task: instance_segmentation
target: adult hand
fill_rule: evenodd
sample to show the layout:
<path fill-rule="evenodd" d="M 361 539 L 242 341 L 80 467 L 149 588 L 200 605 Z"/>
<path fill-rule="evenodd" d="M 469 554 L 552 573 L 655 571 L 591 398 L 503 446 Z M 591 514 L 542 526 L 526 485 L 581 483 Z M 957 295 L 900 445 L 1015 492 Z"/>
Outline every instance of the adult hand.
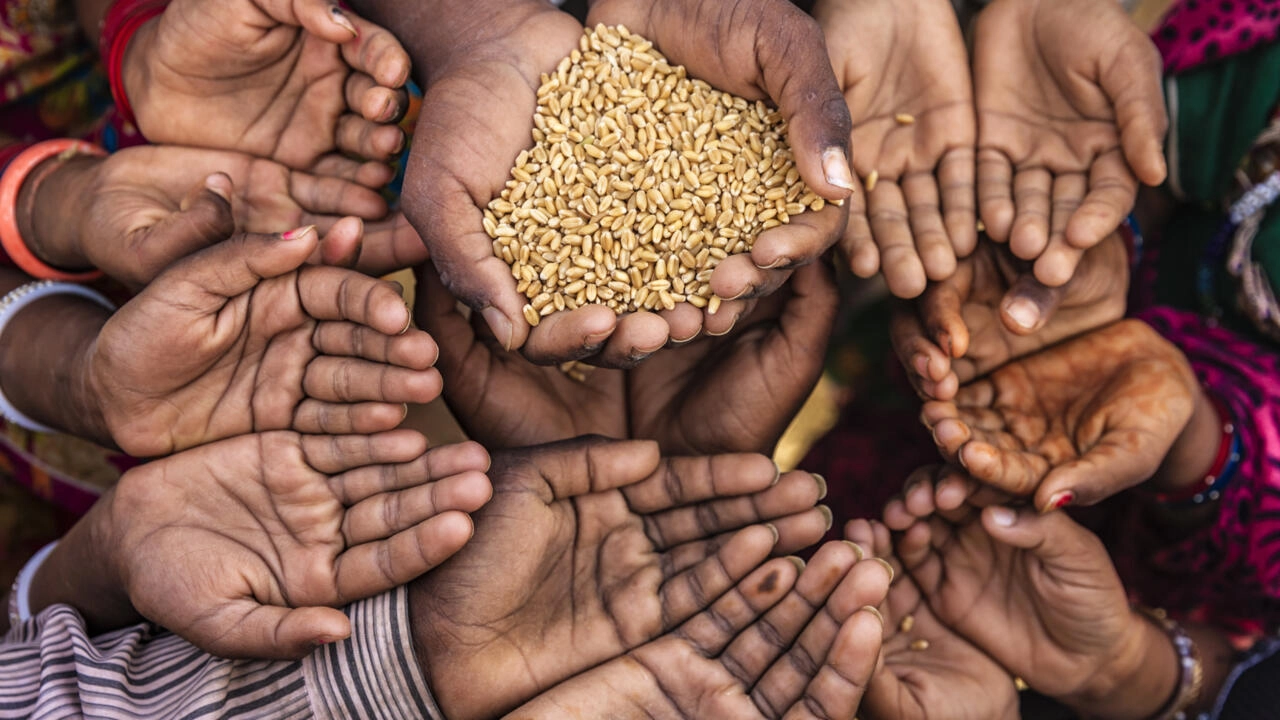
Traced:
<path fill-rule="evenodd" d="M 450 562 L 415 585 L 413 619 L 418 648 L 438 703 L 449 718 L 491 717 L 511 709 L 567 679 L 655 639 L 700 612 L 758 567 L 772 553 L 790 553 L 818 540 L 829 525 L 817 508 L 818 486 L 807 473 L 795 473 L 779 478 L 771 461 L 758 455 L 660 459 L 656 443 L 642 441 L 612 442 L 588 438 L 497 455 L 490 473 L 495 495 L 476 520 L 477 535 Z"/>
<path fill-rule="evenodd" d="M 814 15 L 825 32 L 832 62 L 853 119 L 852 148 L 854 170 L 862 178 L 878 178 L 869 191 L 855 187 L 842 247 L 857 275 L 868 278 L 882 269 L 892 294 L 911 299 L 925 290 L 927 280 L 943 281 L 955 272 L 957 258 L 973 252 L 977 239 L 974 191 L 976 124 L 968 55 L 955 13 L 948 0 L 821 0 L 814 5 Z"/>
<path fill-rule="evenodd" d="M 312 228 L 276 236 L 240 235 L 175 264 L 111 317 L 84 357 L 85 376 L 108 434 L 125 452 L 142 457 L 155 456 L 254 431 L 289 429 L 307 433 L 369 433 L 392 429 L 404 419 L 404 403 L 430 401 L 440 393 L 441 379 L 432 367 L 437 349 L 427 333 L 410 328 L 410 314 L 395 286 L 345 269 L 303 266 L 321 242 Z"/>
<path fill-rule="evenodd" d="M 894 314 L 890 330 L 895 350 L 916 390 L 927 399 L 952 401 L 959 386 L 1014 360 L 1116 320 L 1124 316 L 1128 287 L 1128 262 L 1123 240 L 1114 233 L 1085 254 L 1070 281 L 1057 288 L 1045 286 L 1031 274 L 1029 264 L 1014 257 L 1007 247 L 984 238 L 974 255 L 960 262 L 955 276 L 929 287 L 919 302 Z"/>
<path fill-rule="evenodd" d="M 1107 0 L 995 0 L 983 10 L 976 21 L 974 67 L 979 129 L 978 180 L 979 209 L 989 234 L 998 241 L 1009 243 L 1016 257 L 1034 261 L 1035 277 L 1048 286 L 1063 286 L 1071 277 L 1083 253 L 1113 232 L 1134 206 L 1139 181 L 1152 186 L 1161 184 L 1168 173 L 1161 149 L 1168 123 L 1161 90 L 1160 57 L 1151 41 L 1118 4 Z"/>
<path fill-rule="evenodd" d="M 201 0 L 173 0 L 159 17 L 140 28 L 127 49 L 124 66 L 125 89 L 143 134 L 152 142 L 230 150 L 276 161 L 288 167 L 378 187 L 390 182 L 394 173 L 385 163 L 404 147 L 404 133 L 394 124 L 407 109 L 406 83 L 411 70 L 408 56 L 393 35 L 326 0 L 230 0 L 212 3 Z"/>
<path fill-rule="evenodd" d="M 122 150 L 105 158 L 76 158 L 61 165 L 39 187 L 32 200 L 33 213 L 24 221 L 24 236 L 35 255 L 55 267 L 76 268 L 92 266 L 133 287 L 145 286 L 170 264 L 198 250 L 221 241 L 236 232 L 272 233 L 306 225 L 333 226 L 343 215 L 377 219 L 386 214 L 386 203 L 376 192 L 349 181 L 291 170 L 282 164 L 239 153 L 176 147 L 147 146 Z M 75 198 L 85 206 L 80 213 L 59 212 Z"/>
<path fill-rule="evenodd" d="M 849 162 L 848 144 L 851 125 L 848 112 L 831 67 L 820 27 L 808 16 L 787 0 L 761 0 L 749 3 L 727 3 L 716 0 L 673 0 L 657 3 L 646 0 L 592 0 L 586 24 L 621 25 L 653 42 L 673 63 L 685 66 L 691 75 L 720 90 L 751 100 L 764 100 L 776 106 L 788 123 L 787 137 L 801 178 L 816 194 L 830 200 L 846 200 L 854 188 Z M 765 296 L 780 287 L 795 267 L 815 261 L 836 242 L 846 222 L 847 208 L 833 205 L 816 212 L 806 212 L 792 218 L 789 224 L 760 233 L 750 254 L 729 257 L 719 264 L 710 281 L 716 294 L 729 300 Z"/>
<path fill-rule="evenodd" d="M 781 291 L 760 301 L 729 335 L 700 339 L 683 347 L 663 351 L 627 374 L 628 424 L 632 437 L 657 440 L 664 452 L 686 454 L 730 452 L 772 453 L 781 435 L 810 394 L 822 371 L 827 345 L 840 300 L 829 269 L 818 263 L 798 269 Z"/>
<path fill-rule="evenodd" d="M 986 654 L 939 620 L 924 600 L 916 583 L 893 554 L 892 539 L 886 526 L 877 521 L 851 520 L 845 527 L 845 538 L 890 563 L 894 571 L 892 584 L 882 608 L 885 631 L 882 666 L 868 685 L 860 716 L 873 720 L 1012 720 L 1020 717 L 1018 696 L 1011 676 Z"/>
<path fill-rule="evenodd" d="M 306 436 L 287 431 L 247 435 L 193 449 L 131 470 L 123 476 L 103 510 L 110 528 L 104 537 L 124 587 L 138 612 L 210 653 L 224 657 L 278 658 L 303 656 L 317 645 L 348 637 L 351 624 L 338 607 L 407 583 L 448 559 L 472 537 L 470 516 L 488 500 L 491 490 L 484 473 L 489 457 L 474 442 L 427 450 L 425 437 L 408 430 L 369 436 Z"/>
<path fill-rule="evenodd" d="M 797 579 L 795 567 L 784 560 L 769 561 L 676 630 L 550 689 L 508 716 L 514 718 L 666 718 L 685 720 L 708 718 L 807 718 L 827 720 L 853 717 L 878 657 L 882 621 L 874 607 L 884 596 L 889 578 L 885 568 L 869 560 L 863 562 L 847 544 L 833 542 L 821 548 Z"/>
<path fill-rule="evenodd" d="M 1125 320 L 1000 367 L 989 376 L 961 388 L 953 402 L 926 402 L 922 415 L 946 460 L 962 464 L 976 479 L 1016 496 L 1034 496 L 1034 505 L 1046 512 L 1072 504 L 1091 505 L 1152 477 L 1188 422 L 1201 392 L 1196 378 L 1182 353 L 1141 321 Z"/>
<path fill-rule="evenodd" d="M 1131 609 L 1125 592 L 1103 544 L 1064 513 L 1041 515 L 1030 509 L 1018 512 L 999 505 L 980 510 L 968 506 L 948 513 L 928 514 L 890 526 L 903 534 L 897 545 L 898 554 L 936 616 L 1034 689 L 1097 717 L 1142 718 L 1154 716 L 1173 694 L 1178 671 L 1173 645 L 1162 631 Z"/>

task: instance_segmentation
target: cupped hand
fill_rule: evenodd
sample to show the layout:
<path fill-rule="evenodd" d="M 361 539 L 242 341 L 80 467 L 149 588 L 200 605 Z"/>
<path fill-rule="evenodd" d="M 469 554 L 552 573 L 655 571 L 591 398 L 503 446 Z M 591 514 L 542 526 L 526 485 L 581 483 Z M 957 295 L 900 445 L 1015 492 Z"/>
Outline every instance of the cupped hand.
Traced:
<path fill-rule="evenodd" d="M 1039 514 L 1032 509 L 1016 511 L 998 505 L 981 510 L 967 506 L 952 511 L 928 510 L 890 525 L 902 534 L 896 551 L 935 616 L 1037 691 L 1095 713 L 1118 694 L 1121 702 L 1143 708 L 1110 717 L 1152 717 L 1174 691 L 1170 681 L 1162 691 L 1146 692 L 1152 686 L 1134 679 L 1163 672 L 1171 682 L 1176 673 L 1172 645 L 1162 632 L 1131 609 L 1125 591 L 1102 542 L 1063 513 Z"/>
<path fill-rule="evenodd" d="M 887 527 L 879 522 L 859 519 L 850 521 L 845 527 L 845 538 L 890 563 L 895 574 L 882 610 L 885 631 L 882 666 L 867 687 L 860 715 L 871 720 L 1010 720 L 1019 718 L 1019 702 L 1013 679 L 998 663 L 938 619 L 923 597 L 916 583 L 893 554 L 892 538 Z"/>
<path fill-rule="evenodd" d="M 174 265 L 111 317 L 84 357 L 85 377 L 110 436 L 122 450 L 138 457 L 157 456 L 249 432 L 288 429 L 309 433 L 371 433 L 395 428 L 404 418 L 404 403 L 430 401 L 440 393 L 441 379 L 432 367 L 437 350 L 427 333 L 410 328 L 410 314 L 395 286 L 349 270 L 302 265 L 321 243 L 314 229 L 306 228 L 277 236 L 241 235 L 202 251 Z"/>
<path fill-rule="evenodd" d="M 782 290 L 763 300 L 726 335 L 699 339 L 686 346 L 662 351 L 628 373 L 626 382 L 628 426 L 632 437 L 657 440 L 665 453 L 761 452 L 771 455 L 783 432 L 808 397 L 821 374 L 830 335 L 840 299 L 829 269 L 819 262 L 798 269 Z"/>
<path fill-rule="evenodd" d="M 404 133 L 394 124 L 407 109 L 405 86 L 410 74 L 409 56 L 391 34 L 326 0 L 230 0 L 212 3 L 201 0 L 173 0 L 158 18 L 145 24 L 130 42 L 124 65 L 125 89 L 143 135 L 152 142 L 236 151 L 273 160 L 290 168 L 338 177 L 376 188 L 389 182 L 394 175 L 385 162 L 404 147 Z"/>
<path fill-rule="evenodd" d="M 1056 288 L 1045 286 L 1031 274 L 1029 262 L 1016 259 L 1006 246 L 983 238 L 974 254 L 960 262 L 957 272 L 947 280 L 931 285 L 918 302 L 895 313 L 890 329 L 895 350 L 916 390 L 928 400 L 952 400 L 959 386 L 1014 360 L 1119 319 L 1124 315 L 1128 288 L 1128 261 L 1123 239 L 1114 233 L 1084 254 L 1074 275 L 1066 284 Z"/>
<path fill-rule="evenodd" d="M 790 553 L 820 539 L 828 523 L 816 507 L 819 487 L 805 472 L 780 477 L 768 458 L 747 455 L 661 459 L 655 443 L 584 438 L 563 443 L 497 454 L 490 472 L 495 496 L 476 518 L 477 535 L 448 563 L 415 584 L 412 617 L 419 651 L 437 702 L 449 718 L 490 717 L 509 710 L 569 678 L 653 640 L 702 611 L 759 566 L 772 553 Z"/>
<path fill-rule="evenodd" d="M 848 110 L 834 77 L 821 30 L 813 20 L 787 0 L 762 0 L 746 4 L 715 0 L 678 0 L 656 3 L 645 0 L 592 0 L 587 18 L 587 25 L 622 25 L 647 39 L 673 63 L 685 66 L 691 76 L 721 90 L 752 101 L 762 100 L 776 106 L 788 124 L 787 138 L 801 179 L 819 196 L 834 201 L 847 199 L 854 187 L 848 152 L 850 125 Z M 767 296 L 783 284 L 793 268 L 813 262 L 836 243 L 847 219 L 847 208 L 830 205 L 817 212 L 806 212 L 792 218 L 790 223 L 759 234 L 750 254 L 731 256 L 719 264 L 711 278 L 712 287 L 719 297 L 733 299 Z"/>
<path fill-rule="evenodd" d="M 427 450 L 425 437 L 403 430 L 370 436 L 325 436 L 280 432 L 239 436 L 150 463 L 125 473 L 105 504 L 110 530 L 103 540 L 112 550 L 123 585 L 138 612 L 212 654 L 225 657 L 284 658 L 303 656 L 316 646 L 350 636 L 349 619 L 337 607 L 403 585 L 435 567 L 463 547 L 473 533 L 469 514 L 486 503 L 492 491 L 484 474 L 489 456 L 475 442 Z"/>
<path fill-rule="evenodd" d="M 676 629 L 613 660 L 558 685 L 510 714 L 509 718 L 591 718 L 689 720 L 708 718 L 783 718 L 826 720 L 853 717 L 878 659 L 882 621 L 874 608 L 884 596 L 889 577 L 883 565 L 861 560 L 846 543 L 832 543 L 821 548 L 797 578 L 795 567 L 783 559 L 766 563 Z"/>
<path fill-rule="evenodd" d="M 1141 321 L 1127 319 L 1005 365 L 988 376 L 961 388 L 952 402 L 933 401 L 925 405 L 922 416 L 946 460 L 959 463 L 978 480 L 1016 496 L 1034 496 L 1034 505 L 1046 512 L 1071 504 L 1091 505 L 1151 478 L 1188 422 L 1199 398 L 1199 384 L 1182 352 Z"/>
<path fill-rule="evenodd" d="M 968 54 L 955 13 L 948 0 L 822 0 L 814 5 L 814 14 L 825 33 L 831 57 L 853 121 L 851 144 L 854 171 L 866 182 L 854 190 L 848 225 L 841 245 L 857 275 L 867 278 L 882 270 L 892 294 L 911 299 L 925 290 L 927 281 L 943 281 L 956 271 L 956 259 L 972 252 L 977 240 L 974 185 L 975 177 L 976 121 Z"/>
<path fill-rule="evenodd" d="M 1168 124 L 1161 88 L 1160 57 L 1151 41 L 1117 3 L 1106 0 L 995 0 L 977 16 L 974 43 L 974 72 L 978 118 L 978 189 L 980 213 L 991 237 L 1009 244 L 1017 257 L 1035 261 L 1034 274 L 1044 284 L 1057 287 L 1069 281 L 1083 253 L 1114 231 L 1134 206 L 1139 181 L 1154 186 L 1163 182 L 1167 173 L 1162 141 Z"/>

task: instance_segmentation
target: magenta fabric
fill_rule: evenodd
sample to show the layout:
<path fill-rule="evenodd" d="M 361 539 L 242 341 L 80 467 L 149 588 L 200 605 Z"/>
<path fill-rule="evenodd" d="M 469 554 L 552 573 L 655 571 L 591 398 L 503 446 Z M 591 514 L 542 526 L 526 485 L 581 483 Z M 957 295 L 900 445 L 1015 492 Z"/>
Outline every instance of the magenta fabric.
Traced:
<path fill-rule="evenodd" d="M 1262 44 L 1275 41 L 1280 34 L 1280 0 L 1180 0 L 1167 15 L 1152 36 L 1164 59 L 1165 72 L 1171 74 L 1183 72 L 1208 63 L 1245 52 Z"/>

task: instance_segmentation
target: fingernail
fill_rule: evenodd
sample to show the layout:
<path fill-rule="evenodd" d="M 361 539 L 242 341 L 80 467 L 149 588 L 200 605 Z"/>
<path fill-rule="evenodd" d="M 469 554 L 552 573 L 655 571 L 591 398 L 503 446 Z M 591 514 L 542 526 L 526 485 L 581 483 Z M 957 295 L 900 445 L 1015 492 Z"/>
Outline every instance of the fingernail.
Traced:
<path fill-rule="evenodd" d="M 883 616 L 878 609 L 872 606 L 863 606 L 860 611 L 869 613 L 875 617 L 879 621 L 882 626 L 886 623 Z"/>
<path fill-rule="evenodd" d="M 481 314 L 495 336 L 502 344 L 505 350 L 509 352 L 512 348 L 513 340 L 513 327 L 509 319 L 497 308 L 491 306 L 483 309 Z"/>
<path fill-rule="evenodd" d="M 913 365 L 918 375 L 924 378 L 928 377 L 927 373 L 929 360 L 927 356 L 921 355 L 916 355 L 913 360 Z"/>
<path fill-rule="evenodd" d="M 825 530 L 830 530 L 833 525 L 833 514 L 830 508 L 825 505 L 819 505 L 818 509 L 825 521 Z"/>
<path fill-rule="evenodd" d="M 792 259 L 785 257 L 780 257 L 770 264 L 765 266 L 756 265 L 758 268 L 767 270 L 780 268 L 788 266 L 792 263 Z"/>
<path fill-rule="evenodd" d="M 865 552 L 860 545 L 848 540 L 842 541 L 853 549 L 857 557 L 857 563 L 865 558 Z"/>
<path fill-rule="evenodd" d="M 645 352 L 633 351 L 627 355 L 627 362 L 632 363 L 637 365 L 650 357 L 654 353 L 650 352 Z"/>
<path fill-rule="evenodd" d="M 294 229 L 286 232 L 281 235 L 281 239 L 285 241 L 291 241 L 303 238 L 316 230 L 315 226 L 313 225 L 303 227 Z"/>
<path fill-rule="evenodd" d="M 802 558 L 795 556 L 788 556 L 787 558 L 795 567 L 798 573 L 803 572 L 806 566 L 805 562 Z"/>
<path fill-rule="evenodd" d="M 402 403 L 402 416 L 401 423 L 407 418 L 409 411 L 409 405 L 406 403 Z"/>
<path fill-rule="evenodd" d="M 1046 514 L 1061 509 L 1074 501 L 1075 497 L 1074 492 L 1070 491 L 1062 491 L 1052 495 L 1049 501 L 1042 510 L 1042 514 Z"/>
<path fill-rule="evenodd" d="M 828 488 L 826 480 L 822 475 L 813 472 L 812 476 L 817 484 L 819 489 L 819 493 L 818 500 L 821 501 L 828 495 Z"/>
<path fill-rule="evenodd" d="M 888 573 L 890 582 L 894 579 L 895 573 L 891 564 L 883 558 L 876 557 L 871 559 L 882 565 Z"/>
<path fill-rule="evenodd" d="M 842 149 L 833 147 L 824 151 L 822 157 L 822 163 L 824 175 L 827 182 L 832 185 L 851 192 L 854 188 L 852 173 L 847 159 Z"/>
<path fill-rule="evenodd" d="M 1009 303 L 1005 311 L 1016 324 L 1025 329 L 1034 329 L 1040 321 L 1040 313 L 1038 307 L 1032 302 L 1024 298 L 1018 298 Z"/>
<path fill-rule="evenodd" d="M 730 324 L 723 332 L 715 333 L 707 331 L 707 335 L 711 337 L 722 337 L 730 333 L 734 328 L 742 313 L 737 313 L 734 317 Z"/>
<path fill-rule="evenodd" d="M 335 23 L 349 32 L 356 38 L 359 34 L 354 25 L 342 10 L 336 6 L 331 6 L 330 11 L 331 18 Z"/>
<path fill-rule="evenodd" d="M 208 176 L 205 180 L 204 185 L 206 189 L 218 196 L 226 202 L 230 203 L 230 181 L 228 177 L 221 173 L 215 173 Z"/>
<path fill-rule="evenodd" d="M 996 525 L 1003 527 L 1012 527 L 1016 521 L 1016 514 L 1013 510 L 1003 507 L 993 506 L 991 510 L 992 518 Z"/>
<path fill-rule="evenodd" d="M 775 525 L 769 523 L 764 526 L 772 533 L 773 539 L 773 544 L 776 545 L 780 539 L 780 535 L 778 530 Z"/>
<path fill-rule="evenodd" d="M 613 333 L 613 329 L 610 330 L 586 336 L 583 345 L 584 348 L 591 348 L 603 345 Z"/>
<path fill-rule="evenodd" d="M 770 484 L 770 488 L 776 486 L 780 481 L 781 475 L 781 471 L 775 462 L 774 464 L 775 474 L 774 478 Z"/>

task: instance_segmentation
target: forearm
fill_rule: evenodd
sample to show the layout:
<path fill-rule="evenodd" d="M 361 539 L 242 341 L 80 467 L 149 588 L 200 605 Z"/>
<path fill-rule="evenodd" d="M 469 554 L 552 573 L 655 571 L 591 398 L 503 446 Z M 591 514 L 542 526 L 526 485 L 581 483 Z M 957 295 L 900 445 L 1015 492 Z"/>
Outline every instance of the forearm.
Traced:
<path fill-rule="evenodd" d="M 110 315 L 105 309 L 81 297 L 55 295 L 40 299 L 17 312 L 10 320 L 0 335 L 0 389 L 17 410 L 36 421 L 107 446 L 113 443 L 88 382 L 87 365 L 94 341 Z M 0 293 L 6 294 L 31 279 L 13 270 L 0 270 Z"/>
<path fill-rule="evenodd" d="M 91 265 L 82 249 L 79 223 L 82 216 L 79 210 L 85 206 L 84 199 L 92 196 L 92 189 L 89 185 L 92 172 L 103 160 L 95 157 L 77 156 L 64 161 L 53 157 L 35 168 L 19 191 L 17 221 L 19 231 L 28 249 L 41 261 L 53 267 L 66 270 L 82 270 Z M 31 181 L 42 177 L 38 183 Z"/>
<path fill-rule="evenodd" d="M 1196 402 L 1192 416 L 1172 447 L 1160 467 L 1150 481 L 1153 490 L 1162 493 L 1176 493 L 1196 483 L 1201 483 L 1210 471 L 1219 450 L 1223 433 L 1222 423 L 1216 408 L 1206 392 L 1198 387 Z"/>

